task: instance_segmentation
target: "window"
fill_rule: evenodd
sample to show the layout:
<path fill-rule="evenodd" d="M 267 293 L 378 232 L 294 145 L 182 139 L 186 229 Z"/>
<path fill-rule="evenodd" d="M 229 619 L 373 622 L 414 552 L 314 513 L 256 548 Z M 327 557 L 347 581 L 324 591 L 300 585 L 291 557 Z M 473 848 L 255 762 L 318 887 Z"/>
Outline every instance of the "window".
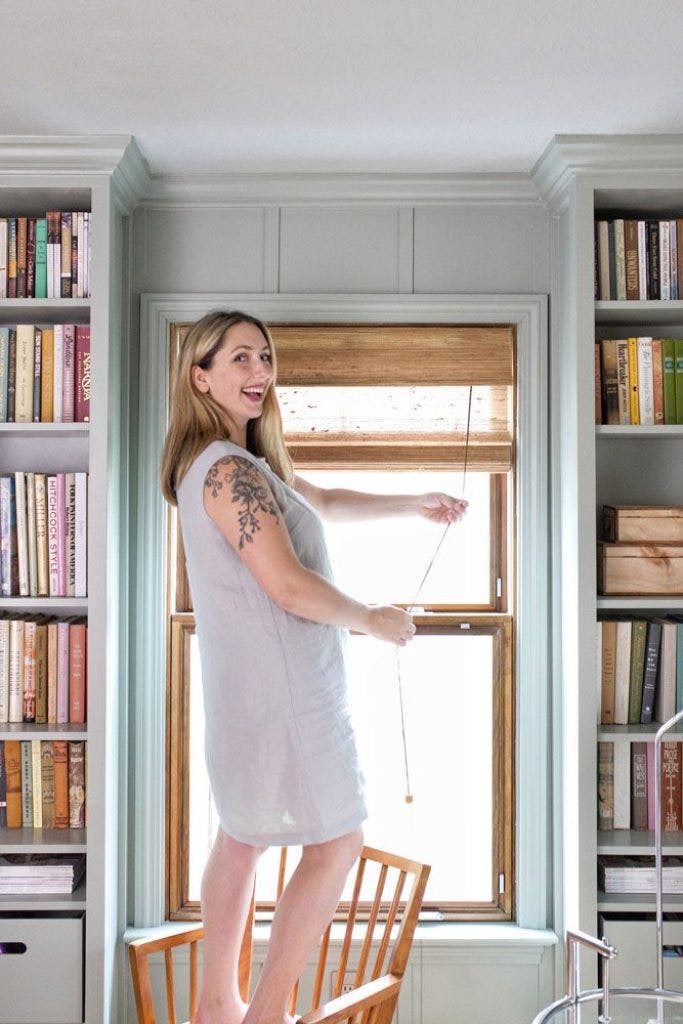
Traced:
<path fill-rule="evenodd" d="M 514 330 L 508 327 L 288 327 L 273 328 L 279 359 L 279 392 L 285 430 L 298 473 L 321 485 L 400 494 L 439 490 L 461 495 L 463 484 L 470 507 L 465 521 L 447 532 L 418 598 L 416 639 L 402 652 L 366 637 L 351 635 L 346 648 L 351 703 L 368 792 L 367 842 L 426 860 L 433 865 L 424 909 L 452 918 L 511 919 L 514 905 L 514 763 L 513 594 Z M 168 909 L 170 918 L 198 917 L 200 875 L 216 828 L 203 762 L 201 687 L 191 602 L 174 515 L 170 515 L 168 722 Z M 363 523 L 327 523 L 326 530 L 337 585 L 362 601 L 411 605 L 444 530 L 414 517 Z M 277 853 L 271 850 L 259 871 L 257 901 L 264 910 L 272 903 L 277 875 Z M 413 804 L 405 804 L 404 727 Z M 171 332 L 172 352 L 184 327 L 176 324 Z M 402 727 L 399 682 L 405 711 Z"/>

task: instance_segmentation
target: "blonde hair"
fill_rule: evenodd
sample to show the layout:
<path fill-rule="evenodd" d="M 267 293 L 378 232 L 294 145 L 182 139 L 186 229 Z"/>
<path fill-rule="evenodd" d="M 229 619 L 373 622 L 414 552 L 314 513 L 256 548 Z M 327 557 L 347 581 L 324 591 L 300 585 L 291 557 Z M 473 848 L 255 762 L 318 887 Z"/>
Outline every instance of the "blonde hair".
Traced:
<path fill-rule="evenodd" d="M 224 344 L 226 331 L 235 324 L 250 323 L 260 330 L 269 346 L 273 371 L 273 380 L 265 395 L 262 413 L 258 418 L 249 422 L 247 432 L 247 448 L 252 454 L 265 457 L 273 471 L 286 483 L 291 484 L 295 473 L 284 440 L 281 415 L 274 387 L 277 371 L 275 347 L 266 325 L 257 318 L 238 311 L 216 311 L 208 314 L 194 324 L 180 345 L 171 396 L 169 424 L 162 457 L 161 482 L 164 497 L 173 505 L 177 505 L 177 489 L 194 460 L 212 441 L 230 439 L 223 408 L 208 394 L 200 392 L 193 381 L 192 368 L 197 365 L 206 370 L 210 368 L 216 355 Z"/>

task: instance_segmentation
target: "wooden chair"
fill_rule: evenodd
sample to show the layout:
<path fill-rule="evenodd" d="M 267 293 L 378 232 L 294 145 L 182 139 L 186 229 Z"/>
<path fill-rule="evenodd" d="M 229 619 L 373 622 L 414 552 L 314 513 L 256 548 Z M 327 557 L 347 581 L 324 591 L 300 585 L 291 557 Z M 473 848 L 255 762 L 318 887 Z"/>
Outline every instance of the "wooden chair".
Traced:
<path fill-rule="evenodd" d="M 430 870 L 429 866 L 365 846 L 358 861 L 351 900 L 337 962 L 328 964 L 332 921 L 321 938 L 310 1007 L 300 1017 L 301 1024 L 334 1024 L 341 1021 L 358 1024 L 390 1024 L 395 1010 Z M 129 955 L 139 1024 L 157 1024 L 148 957 L 152 954 L 164 951 L 167 1014 L 168 1024 L 177 1024 L 173 951 L 189 945 L 189 1015 L 194 1014 L 198 1001 L 198 948 L 203 936 L 203 927 L 194 927 L 180 933 L 161 938 L 141 939 L 130 942 Z M 239 978 L 241 996 L 245 1001 L 249 999 L 253 937 L 254 900 L 241 949 Z M 362 880 L 377 873 L 372 901 L 367 912 L 358 914 Z M 322 1002 L 325 971 L 336 971 L 336 979 L 329 1001 Z M 282 848 L 277 895 L 278 900 L 284 886 L 287 849 Z M 299 986 L 297 982 L 289 998 L 289 1013 L 298 1014 Z M 360 942 L 359 957 L 349 966 L 352 938 Z M 353 971 L 352 989 L 342 993 L 345 976 Z"/>

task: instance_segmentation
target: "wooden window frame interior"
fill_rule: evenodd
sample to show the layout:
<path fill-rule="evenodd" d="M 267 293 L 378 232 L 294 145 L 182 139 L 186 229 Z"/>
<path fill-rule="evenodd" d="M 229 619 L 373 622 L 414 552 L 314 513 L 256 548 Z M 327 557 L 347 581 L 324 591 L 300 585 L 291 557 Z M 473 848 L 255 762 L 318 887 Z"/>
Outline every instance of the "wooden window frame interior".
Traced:
<path fill-rule="evenodd" d="M 514 853 L 514 743 L 515 725 L 513 625 L 512 617 L 505 615 L 432 615 L 414 617 L 419 635 L 463 635 L 462 627 L 466 627 L 466 636 L 489 635 L 494 636 L 494 663 L 492 684 L 493 794 L 492 900 L 466 903 L 452 901 L 424 902 L 423 911 L 440 911 L 447 919 L 465 921 L 507 921 L 512 919 L 515 898 Z M 167 675 L 167 780 L 166 788 L 167 819 L 167 916 L 169 920 L 201 920 L 200 902 L 189 900 L 189 788 L 190 766 L 189 742 L 190 638 L 195 631 L 194 615 L 183 612 L 171 618 L 169 669 Z M 260 901 L 256 910 L 272 913 L 274 904 Z M 499 878 L 502 874 L 507 883 L 499 893 Z M 338 910 L 342 918 L 347 907 L 343 902 Z"/>
<path fill-rule="evenodd" d="M 497 645 L 499 666 L 494 678 L 494 806 L 493 893 L 497 893 L 500 874 L 507 880 L 503 890 L 489 903 L 471 904 L 443 903 L 437 908 L 453 920 L 511 920 L 515 903 L 514 848 L 514 696 L 513 619 L 508 613 L 509 578 L 508 555 L 508 478 L 502 473 L 491 474 L 491 517 L 493 540 L 490 559 L 490 600 L 488 605 L 425 605 L 426 616 L 415 616 L 419 632 L 448 631 L 466 622 L 474 629 L 501 629 L 502 640 Z M 166 735 L 166 912 L 169 920 L 200 919 L 200 906 L 188 900 L 189 847 L 188 842 L 189 813 L 188 756 L 189 645 L 187 638 L 195 626 L 177 516 L 170 509 L 167 518 L 169 552 L 175 551 L 175 574 L 168 559 L 166 593 L 168 632 L 166 672 L 167 706 Z M 406 459 L 406 445 L 393 445 L 394 438 L 376 436 L 383 449 L 383 463 L 449 469 L 454 466 L 454 453 L 424 442 L 422 436 L 414 439 L 411 458 Z M 349 458 L 341 459 L 334 445 L 322 449 L 304 444 L 297 453 L 297 468 L 348 468 Z M 179 332 L 189 325 L 173 323 L 169 331 L 170 378 L 173 377 Z M 358 466 L 358 451 L 350 464 L 357 468 L 378 468 L 374 458 Z M 502 581 L 501 594 L 497 594 L 497 579 Z M 414 329 L 425 330 L 425 325 L 415 325 Z M 513 408 L 516 397 L 513 379 Z M 258 909 L 273 909 L 265 904 Z"/>

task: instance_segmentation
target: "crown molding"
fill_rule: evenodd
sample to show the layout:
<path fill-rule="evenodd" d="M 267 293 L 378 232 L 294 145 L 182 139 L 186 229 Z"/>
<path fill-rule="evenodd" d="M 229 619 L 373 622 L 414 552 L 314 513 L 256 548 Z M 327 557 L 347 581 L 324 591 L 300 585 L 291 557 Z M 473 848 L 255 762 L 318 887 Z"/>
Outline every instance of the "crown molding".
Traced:
<path fill-rule="evenodd" d="M 32 174 L 66 173 L 71 174 L 112 174 L 123 157 L 128 147 L 136 144 L 130 135 L 49 136 L 45 135 L 21 136 L 17 135 L 0 135 L 0 173 L 25 176 Z"/>
<path fill-rule="evenodd" d="M 122 212 L 127 215 L 133 211 L 150 191 L 151 178 L 148 166 L 134 139 L 131 137 L 126 147 L 112 173 L 112 187 L 115 198 Z"/>
<path fill-rule="evenodd" d="M 601 175 L 624 173 L 644 172 L 648 174 L 680 173 L 683 166 L 683 134 L 649 134 L 643 135 L 555 135 L 531 171 L 531 177 L 542 200 L 550 205 L 557 204 L 571 183 L 579 178 L 591 176 L 599 179 Z"/>
<path fill-rule="evenodd" d="M 283 206 L 303 204 L 340 205 L 361 205 L 486 204 L 509 204 L 540 205 L 538 193 L 529 175 L 521 173 L 468 175 L 454 174 L 306 173 L 198 174 L 152 176 L 150 189 L 142 203 L 147 208 L 214 206 Z"/>

